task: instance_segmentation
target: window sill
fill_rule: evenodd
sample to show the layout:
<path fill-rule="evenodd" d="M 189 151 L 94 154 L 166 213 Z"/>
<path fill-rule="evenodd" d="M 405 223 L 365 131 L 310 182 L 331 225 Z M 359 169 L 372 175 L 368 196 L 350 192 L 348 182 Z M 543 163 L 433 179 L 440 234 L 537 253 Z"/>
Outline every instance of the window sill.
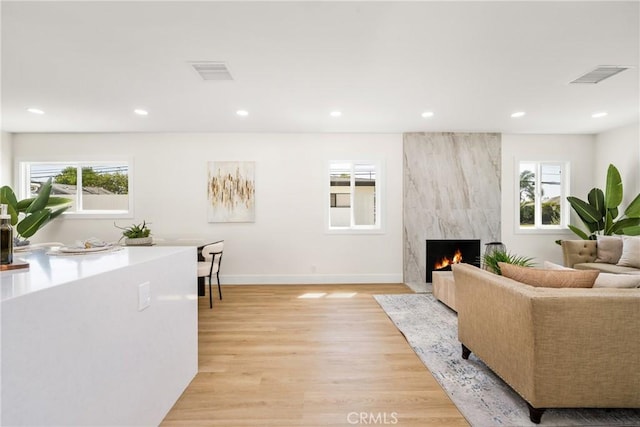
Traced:
<path fill-rule="evenodd" d="M 554 229 L 550 228 L 539 228 L 525 229 L 517 228 L 513 234 L 520 235 L 575 235 L 570 229 L 566 228 L 558 228 Z"/>
<path fill-rule="evenodd" d="M 72 219 L 131 219 L 135 217 L 132 212 L 123 211 L 121 212 L 95 211 L 93 212 L 66 212 L 62 214 L 59 218 Z"/>
<path fill-rule="evenodd" d="M 349 234 L 353 235 L 362 234 L 362 235 L 369 234 L 383 234 L 386 232 L 380 228 L 331 228 L 326 230 L 325 229 L 325 234 L 338 235 L 349 235 Z"/>

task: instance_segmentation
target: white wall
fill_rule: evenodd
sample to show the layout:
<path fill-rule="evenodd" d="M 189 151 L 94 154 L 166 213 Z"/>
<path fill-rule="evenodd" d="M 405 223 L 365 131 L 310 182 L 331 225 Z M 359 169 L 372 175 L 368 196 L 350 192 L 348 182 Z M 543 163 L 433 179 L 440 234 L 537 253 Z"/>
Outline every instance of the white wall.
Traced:
<path fill-rule="evenodd" d="M 0 186 L 9 185 L 13 184 L 12 183 L 12 134 L 7 132 L 1 131 L 0 134 Z"/>
<path fill-rule="evenodd" d="M 626 207 L 640 191 L 640 124 L 636 124 L 615 129 L 596 135 L 595 168 L 595 181 L 593 186 L 604 189 L 606 181 L 606 175 L 609 164 L 613 164 L 619 171 L 622 177 L 624 196 L 622 207 Z"/>
<path fill-rule="evenodd" d="M 502 134 L 502 242 L 506 244 L 508 250 L 522 256 L 534 257 L 538 266 L 542 266 L 543 261 L 547 260 L 561 264 L 562 256 L 560 247 L 554 241 L 558 239 L 574 239 L 578 237 L 571 232 L 545 232 L 525 233 L 518 230 L 516 217 L 517 166 L 518 162 L 523 160 L 542 161 L 570 161 L 570 170 L 571 176 L 569 194 L 585 199 L 588 192 L 593 186 L 595 162 L 595 135 L 524 135 Z M 572 224 L 580 225 L 579 220 L 572 219 Z"/>
<path fill-rule="evenodd" d="M 202 238 L 208 240 L 225 239 L 225 254 L 221 270 L 222 283 L 283 283 L 402 282 L 402 136 L 398 134 L 190 134 L 14 134 L 13 154 L 15 160 L 70 159 L 97 159 L 119 155 L 134 158 L 135 218 L 117 221 L 119 225 L 148 220 L 154 236 L 166 238 Z M 325 210 L 329 199 L 326 190 L 328 160 L 380 160 L 384 162 L 385 188 L 384 234 L 325 234 Z M 256 223 L 208 223 L 206 216 L 207 160 L 237 160 L 256 161 Z M 93 236 L 107 240 L 118 240 L 119 232 L 109 219 L 64 219 L 48 225 L 35 236 L 35 241 L 61 241 L 66 243 Z"/>

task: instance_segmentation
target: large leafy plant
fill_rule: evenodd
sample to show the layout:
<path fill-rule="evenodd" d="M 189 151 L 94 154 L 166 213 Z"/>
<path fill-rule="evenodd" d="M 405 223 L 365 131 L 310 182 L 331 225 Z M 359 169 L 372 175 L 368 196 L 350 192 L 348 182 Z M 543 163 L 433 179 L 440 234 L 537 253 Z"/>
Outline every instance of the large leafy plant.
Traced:
<path fill-rule="evenodd" d="M 610 164 L 608 168 L 605 189 L 593 188 L 588 194 L 587 202 L 572 196 L 566 197 L 570 204 L 587 228 L 587 232 L 570 224 L 569 228 L 578 236 L 586 240 L 595 240 L 597 235 L 611 235 L 615 234 L 632 235 L 640 235 L 640 195 L 639 193 L 621 214 L 619 207 L 623 199 L 623 188 L 620 173 L 616 167 Z"/>
<path fill-rule="evenodd" d="M 72 200 L 67 198 L 59 197 L 51 197 L 52 182 L 50 178 L 47 182 L 42 185 L 37 196 L 18 201 L 14 192 L 10 187 L 4 186 L 0 188 L 0 204 L 4 204 L 8 205 L 8 212 L 11 216 L 11 223 L 14 227 L 16 240 L 16 245 L 25 244 L 26 239 L 32 236 L 40 229 L 52 220 L 59 216 L 70 207 Z"/>

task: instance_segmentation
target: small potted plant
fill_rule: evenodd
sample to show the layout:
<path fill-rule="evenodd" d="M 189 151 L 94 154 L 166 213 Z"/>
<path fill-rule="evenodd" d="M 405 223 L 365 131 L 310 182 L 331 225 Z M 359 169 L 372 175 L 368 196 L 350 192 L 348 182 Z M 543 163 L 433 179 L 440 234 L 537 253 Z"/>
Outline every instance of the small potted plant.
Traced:
<path fill-rule="evenodd" d="M 499 266 L 499 262 L 502 262 L 515 265 L 527 267 L 533 266 L 533 259 L 528 257 L 520 256 L 511 253 L 503 250 L 497 250 L 492 252 L 486 253 L 482 256 L 482 262 L 484 269 L 485 269 L 499 275 L 502 274 Z"/>
<path fill-rule="evenodd" d="M 151 230 L 147 226 L 146 221 L 142 221 L 144 222 L 140 224 L 134 224 L 129 227 L 119 227 L 114 222 L 114 226 L 122 230 L 122 236 L 120 240 L 124 239 L 125 245 L 130 246 L 151 245 L 152 243 Z"/>

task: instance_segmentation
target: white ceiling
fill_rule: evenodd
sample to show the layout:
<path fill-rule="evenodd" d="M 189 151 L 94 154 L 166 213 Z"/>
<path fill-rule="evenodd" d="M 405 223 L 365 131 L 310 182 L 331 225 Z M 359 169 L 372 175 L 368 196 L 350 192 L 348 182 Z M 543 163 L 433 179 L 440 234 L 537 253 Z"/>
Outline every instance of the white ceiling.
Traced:
<path fill-rule="evenodd" d="M 639 121 L 639 1 L 621 2 L 231 2 L 46 2 L 2 1 L 2 129 L 11 132 L 358 132 L 481 131 L 517 133 L 595 133 Z M 235 81 L 204 81 L 190 68 L 189 61 L 226 61 Z M 596 85 L 569 85 L 569 81 L 600 65 L 625 65 L 635 67 Z M 135 107 L 149 110 L 146 118 L 132 114 Z M 592 113 L 607 110 L 607 117 L 594 120 Z M 509 117 L 514 111 L 527 111 L 520 120 Z M 36 116 L 25 109 L 38 107 L 46 112 Z M 238 109 L 250 111 L 246 118 L 235 115 Z M 433 118 L 420 117 L 423 111 L 434 111 Z M 340 118 L 329 117 L 334 109 L 343 112 Z"/>

